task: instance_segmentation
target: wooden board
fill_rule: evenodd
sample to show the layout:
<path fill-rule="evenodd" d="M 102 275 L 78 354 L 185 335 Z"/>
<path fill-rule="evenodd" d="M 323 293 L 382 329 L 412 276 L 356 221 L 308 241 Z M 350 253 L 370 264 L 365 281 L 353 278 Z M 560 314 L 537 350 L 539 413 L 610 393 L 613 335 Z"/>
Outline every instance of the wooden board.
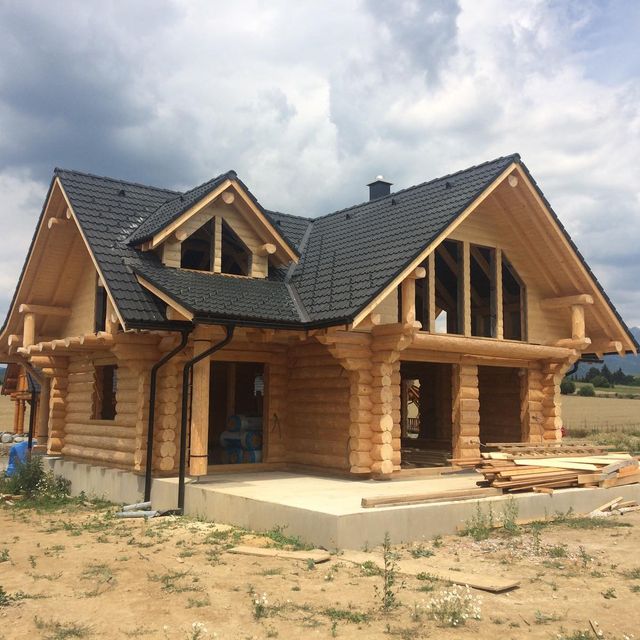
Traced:
<path fill-rule="evenodd" d="M 426 502 L 444 502 L 453 500 L 476 499 L 498 495 L 502 495 L 502 491 L 498 489 L 490 489 L 480 488 L 473 489 L 449 491 L 436 493 L 410 494 L 391 496 L 379 496 L 361 499 L 361 507 L 366 508 L 396 506 L 421 503 Z"/>
<path fill-rule="evenodd" d="M 306 561 L 311 560 L 316 564 L 325 562 L 330 560 L 330 554 L 322 549 L 314 549 L 306 551 L 290 551 L 281 549 L 271 548 L 252 547 L 245 545 L 240 545 L 227 550 L 227 552 L 232 554 L 247 555 L 262 557 L 271 557 Z"/>
<path fill-rule="evenodd" d="M 427 560 L 402 560 L 397 563 L 398 574 L 415 576 L 421 573 L 426 573 L 440 580 L 460 585 L 467 585 L 472 588 L 495 593 L 499 593 L 519 587 L 519 581 L 500 577 L 495 575 L 481 574 L 470 574 L 433 567 Z M 367 562 L 372 562 L 380 568 L 384 568 L 383 558 L 375 554 L 347 550 L 340 556 L 340 560 L 360 564 Z"/>

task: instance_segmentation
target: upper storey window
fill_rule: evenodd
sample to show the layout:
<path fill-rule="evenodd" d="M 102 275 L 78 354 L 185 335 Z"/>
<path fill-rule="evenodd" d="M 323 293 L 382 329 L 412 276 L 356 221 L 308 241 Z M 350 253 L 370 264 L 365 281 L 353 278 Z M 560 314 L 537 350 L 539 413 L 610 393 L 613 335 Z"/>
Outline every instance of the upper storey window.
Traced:
<path fill-rule="evenodd" d="M 221 272 L 226 274 L 247 276 L 250 272 L 251 254 L 247 248 L 226 222 L 222 221 L 221 228 Z"/>
<path fill-rule="evenodd" d="M 214 240 L 213 220 L 209 220 L 196 231 L 181 243 L 181 259 L 180 264 L 181 268 L 205 271 L 212 271 Z"/>

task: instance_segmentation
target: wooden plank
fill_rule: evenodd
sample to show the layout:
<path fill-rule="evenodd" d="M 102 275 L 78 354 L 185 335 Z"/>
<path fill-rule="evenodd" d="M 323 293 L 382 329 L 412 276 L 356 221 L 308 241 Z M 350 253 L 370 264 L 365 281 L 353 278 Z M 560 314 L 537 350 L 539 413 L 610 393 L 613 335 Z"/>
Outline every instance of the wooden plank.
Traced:
<path fill-rule="evenodd" d="M 640 473 L 625 477 L 606 479 L 600 483 L 600 486 L 604 488 L 609 488 L 623 486 L 625 485 L 639 483 L 640 481 Z"/>
<path fill-rule="evenodd" d="M 516 458 L 513 462 L 518 465 L 538 466 L 575 470 L 598 471 L 599 467 L 597 465 L 593 464 L 574 462 L 567 462 L 562 459 L 536 459 Z"/>
<path fill-rule="evenodd" d="M 433 501 L 443 502 L 451 500 L 470 499 L 475 499 L 494 496 L 503 494 L 497 489 L 474 489 L 447 491 L 438 493 L 408 494 L 392 496 L 379 496 L 361 499 L 361 507 L 366 508 L 405 505 Z"/>
<path fill-rule="evenodd" d="M 306 561 L 311 560 L 316 564 L 329 561 L 331 556 L 327 551 L 320 549 L 315 549 L 300 551 L 290 551 L 281 549 L 271 548 L 252 547 L 245 545 L 240 545 L 227 550 L 227 552 L 233 554 L 289 559 Z"/>
<path fill-rule="evenodd" d="M 521 582 L 512 579 L 496 576 L 495 572 L 480 574 L 472 574 L 442 569 L 433 566 L 430 562 L 423 560 L 402 560 L 397 563 L 398 574 L 415 576 L 421 573 L 428 573 L 439 580 L 494 593 L 499 593 L 517 588 Z M 340 557 L 340 561 L 345 561 L 360 565 L 366 562 L 372 562 L 380 568 L 384 568 L 384 561 L 379 555 L 356 551 L 346 550 Z"/>

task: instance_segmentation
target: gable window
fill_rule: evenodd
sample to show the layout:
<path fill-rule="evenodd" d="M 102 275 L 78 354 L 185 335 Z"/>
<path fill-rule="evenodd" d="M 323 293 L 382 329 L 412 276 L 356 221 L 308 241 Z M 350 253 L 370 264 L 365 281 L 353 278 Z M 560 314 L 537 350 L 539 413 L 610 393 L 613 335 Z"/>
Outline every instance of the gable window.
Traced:
<path fill-rule="evenodd" d="M 92 409 L 92 418 L 99 420 L 114 420 L 116 416 L 117 376 L 117 365 L 106 365 L 102 366 L 95 366 L 93 398 Z"/>
<path fill-rule="evenodd" d="M 462 334 L 462 327 L 461 314 L 464 308 L 461 298 L 461 286 L 463 279 L 461 271 L 462 263 L 461 257 L 462 251 L 460 242 L 446 240 L 436 249 L 435 262 L 436 333 Z"/>
<path fill-rule="evenodd" d="M 526 340 L 527 329 L 526 324 L 526 293 L 524 285 L 511 263 L 510 263 L 503 254 L 502 264 L 503 304 L 503 324 L 504 338 L 512 340 Z"/>
<path fill-rule="evenodd" d="M 495 297 L 495 278 L 493 273 L 495 258 L 495 249 L 471 244 L 470 251 L 470 284 L 471 306 L 471 335 L 481 337 L 496 337 L 496 324 L 494 319 Z"/>
<path fill-rule="evenodd" d="M 212 271 L 213 239 L 213 220 L 209 220 L 181 243 L 181 255 L 180 268 L 205 271 Z"/>
<path fill-rule="evenodd" d="M 222 228 L 221 251 L 221 272 L 227 274 L 249 276 L 250 268 L 251 255 L 248 249 L 227 223 L 223 219 L 221 227 Z"/>

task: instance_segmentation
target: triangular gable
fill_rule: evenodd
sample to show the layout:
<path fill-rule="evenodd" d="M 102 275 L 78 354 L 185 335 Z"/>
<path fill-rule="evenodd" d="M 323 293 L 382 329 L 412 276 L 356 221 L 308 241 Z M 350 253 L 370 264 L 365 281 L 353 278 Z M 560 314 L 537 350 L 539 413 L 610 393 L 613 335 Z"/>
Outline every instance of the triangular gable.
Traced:
<path fill-rule="evenodd" d="M 130 237 L 130 243 L 146 250 L 155 249 L 164 242 L 190 219 L 212 203 L 223 207 L 233 207 L 240 213 L 263 241 L 277 247 L 273 257 L 282 264 L 298 261 L 298 255 L 285 239 L 259 204 L 246 187 L 237 177 L 233 171 L 218 177 L 208 183 L 164 204 L 148 218 L 154 220 L 150 225 L 146 219 L 141 226 L 144 230 L 137 229 Z"/>
<path fill-rule="evenodd" d="M 613 305 L 546 200 L 525 166 L 518 160 L 512 163 L 499 175 L 453 220 L 403 269 L 397 272 L 384 288 L 361 309 L 354 318 L 352 326 L 356 327 L 381 303 L 393 295 L 397 286 L 411 274 L 444 240 L 452 235 L 483 203 L 498 200 L 497 189 L 502 185 L 511 185 L 507 189 L 517 195 L 529 210 L 531 218 L 538 218 L 536 224 L 539 231 L 542 226 L 546 229 L 546 240 L 552 244 L 545 246 L 545 255 L 553 257 L 558 263 L 558 269 L 570 262 L 573 272 L 570 279 L 563 283 L 565 291 L 561 295 L 582 294 L 593 296 L 594 305 L 587 310 L 608 337 L 600 340 L 600 353 L 608 352 L 605 346 L 611 341 L 622 341 L 624 351 L 637 352 L 638 345 Z M 541 271 L 549 267 L 541 263 Z M 527 237 L 527 242 L 531 242 L 532 238 Z"/>

